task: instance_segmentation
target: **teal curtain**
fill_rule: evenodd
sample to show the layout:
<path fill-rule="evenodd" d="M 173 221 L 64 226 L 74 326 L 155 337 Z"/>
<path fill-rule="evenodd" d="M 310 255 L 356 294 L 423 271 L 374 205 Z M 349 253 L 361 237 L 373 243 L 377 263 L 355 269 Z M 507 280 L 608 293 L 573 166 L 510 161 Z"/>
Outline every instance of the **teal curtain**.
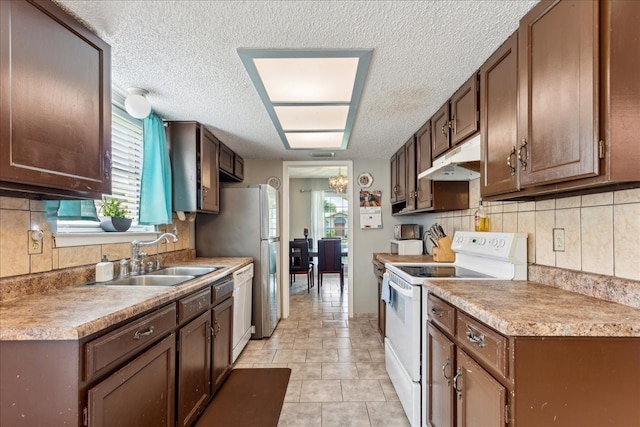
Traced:
<path fill-rule="evenodd" d="M 52 231 L 57 233 L 57 220 L 77 220 L 100 221 L 97 214 L 94 200 L 45 200 L 46 215 L 46 219 L 49 223 Z"/>
<path fill-rule="evenodd" d="M 149 225 L 168 224 L 172 222 L 172 182 L 170 161 L 163 122 L 158 115 L 153 112 L 143 121 L 143 165 L 141 183 L 139 218 L 139 223 L 143 225 Z"/>

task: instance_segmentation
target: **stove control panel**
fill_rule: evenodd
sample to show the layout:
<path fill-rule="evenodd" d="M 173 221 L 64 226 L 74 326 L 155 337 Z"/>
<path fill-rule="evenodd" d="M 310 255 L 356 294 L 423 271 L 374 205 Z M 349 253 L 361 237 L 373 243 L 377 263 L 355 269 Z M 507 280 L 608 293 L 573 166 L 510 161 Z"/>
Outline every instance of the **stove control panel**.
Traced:
<path fill-rule="evenodd" d="M 522 262 L 526 263 L 526 245 L 527 233 L 521 233 L 476 232 L 466 232 L 460 231 L 455 233 L 452 243 L 452 250 L 457 253 L 468 254 L 504 260 L 508 260 L 512 262 Z"/>

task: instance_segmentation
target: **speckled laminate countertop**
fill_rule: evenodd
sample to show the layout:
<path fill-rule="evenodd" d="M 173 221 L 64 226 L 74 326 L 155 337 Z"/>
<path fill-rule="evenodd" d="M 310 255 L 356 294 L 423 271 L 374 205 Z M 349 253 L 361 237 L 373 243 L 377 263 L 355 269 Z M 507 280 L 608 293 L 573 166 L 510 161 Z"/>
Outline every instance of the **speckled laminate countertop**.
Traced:
<path fill-rule="evenodd" d="M 373 261 L 377 260 L 383 263 L 397 263 L 404 262 L 408 263 L 429 262 L 433 262 L 433 257 L 430 255 L 397 255 L 389 253 L 373 253 Z"/>
<path fill-rule="evenodd" d="M 426 280 L 423 286 L 435 295 L 450 303 L 505 335 L 514 336 L 577 336 L 640 337 L 640 309 L 529 281 L 508 281 Z"/>
<path fill-rule="evenodd" d="M 224 267 L 212 273 L 198 277 L 178 286 L 155 287 L 147 286 L 106 286 L 102 284 L 91 285 L 81 284 L 34 295 L 25 296 L 0 303 L 0 341 L 21 340 L 77 340 L 102 330 L 110 326 L 180 298 L 197 290 L 216 280 L 226 276 L 238 269 L 253 262 L 252 258 L 224 258 L 197 258 L 179 265 L 212 265 Z"/>

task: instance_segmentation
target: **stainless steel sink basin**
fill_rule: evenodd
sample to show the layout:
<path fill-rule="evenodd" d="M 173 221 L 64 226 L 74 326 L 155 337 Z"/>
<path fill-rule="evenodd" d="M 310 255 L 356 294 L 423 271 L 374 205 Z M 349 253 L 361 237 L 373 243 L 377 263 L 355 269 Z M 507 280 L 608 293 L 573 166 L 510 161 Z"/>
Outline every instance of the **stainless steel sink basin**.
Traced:
<path fill-rule="evenodd" d="M 174 267 L 169 267 L 149 273 L 149 275 L 159 276 L 168 275 L 184 275 L 199 276 L 213 272 L 221 268 L 216 266 L 172 266 Z"/>
<path fill-rule="evenodd" d="M 109 286 L 175 286 L 192 279 L 196 276 L 190 275 L 145 275 L 143 276 L 135 276 L 125 277 L 108 282 L 100 283 Z"/>

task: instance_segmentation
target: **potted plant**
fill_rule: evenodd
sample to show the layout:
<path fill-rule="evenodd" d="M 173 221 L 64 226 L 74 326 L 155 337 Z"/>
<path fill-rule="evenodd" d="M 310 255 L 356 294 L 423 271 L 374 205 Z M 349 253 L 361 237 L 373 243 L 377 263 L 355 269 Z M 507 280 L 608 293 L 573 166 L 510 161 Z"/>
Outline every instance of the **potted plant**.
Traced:
<path fill-rule="evenodd" d="M 115 198 L 108 198 L 104 197 L 102 203 L 101 211 L 104 218 L 101 222 L 101 228 L 106 231 L 116 232 L 125 232 L 130 228 L 132 220 L 133 219 L 127 218 L 129 212 L 126 207 L 123 206 L 121 201 Z"/>

